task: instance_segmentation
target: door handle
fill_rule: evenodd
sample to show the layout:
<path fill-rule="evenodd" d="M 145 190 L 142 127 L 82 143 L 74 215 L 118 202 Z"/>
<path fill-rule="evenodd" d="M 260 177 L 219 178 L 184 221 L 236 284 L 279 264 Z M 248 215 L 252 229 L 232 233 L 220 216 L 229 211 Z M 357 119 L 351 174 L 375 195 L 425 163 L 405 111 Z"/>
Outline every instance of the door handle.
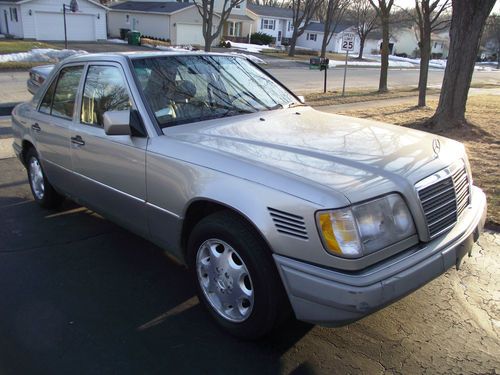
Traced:
<path fill-rule="evenodd" d="M 41 131 L 41 128 L 38 123 L 35 123 L 31 125 L 31 127 L 34 131 L 39 132 Z"/>
<path fill-rule="evenodd" d="M 80 135 L 78 135 L 74 137 L 71 137 L 71 142 L 76 145 L 81 146 L 85 145 L 85 142 Z"/>

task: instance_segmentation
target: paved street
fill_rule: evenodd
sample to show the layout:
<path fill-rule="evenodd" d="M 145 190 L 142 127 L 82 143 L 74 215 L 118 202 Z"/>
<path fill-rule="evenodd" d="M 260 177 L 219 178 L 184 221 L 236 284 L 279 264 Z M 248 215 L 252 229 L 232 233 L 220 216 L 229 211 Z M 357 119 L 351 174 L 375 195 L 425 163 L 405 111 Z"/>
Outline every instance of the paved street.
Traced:
<path fill-rule="evenodd" d="M 285 83 L 289 88 L 298 93 L 317 92 L 322 92 L 323 86 L 324 73 L 314 70 L 309 70 L 307 66 L 302 68 L 295 67 L 290 69 L 280 68 L 272 68 L 268 69 L 270 73 L 276 76 L 280 81 Z M 347 73 L 346 86 L 346 90 L 356 90 L 377 89 L 379 82 L 379 69 L 371 68 L 349 68 Z M 408 87 L 417 87 L 419 70 L 415 69 L 389 69 L 388 82 L 389 88 Z M 485 83 L 500 85 L 500 71 L 475 71 L 472 80 L 472 84 Z M 328 71 L 328 81 L 327 89 L 331 91 L 335 90 L 342 91 L 344 69 L 336 68 Z M 441 87 L 444 73 L 444 70 L 430 70 L 428 83 L 429 87 Z"/>
<path fill-rule="evenodd" d="M 225 335 L 214 326 L 194 296 L 194 289 L 185 270 L 168 259 L 160 249 L 109 222 L 91 211 L 67 201 L 58 212 L 40 209 L 32 200 L 23 167 L 16 159 L 0 157 L 0 280 L 2 301 L 0 308 L 0 369 L 1 375 L 30 373 L 43 374 L 100 374 L 229 373 L 363 373 L 367 374 L 398 373 L 410 374 L 421 373 L 498 373 L 500 366 L 500 235 L 489 232 L 484 235 L 460 271 L 452 270 L 394 305 L 347 327 L 331 329 L 292 322 L 272 337 L 259 342 L 243 342 Z M 12 141 L 5 121 L 0 123 L 0 140 Z"/>

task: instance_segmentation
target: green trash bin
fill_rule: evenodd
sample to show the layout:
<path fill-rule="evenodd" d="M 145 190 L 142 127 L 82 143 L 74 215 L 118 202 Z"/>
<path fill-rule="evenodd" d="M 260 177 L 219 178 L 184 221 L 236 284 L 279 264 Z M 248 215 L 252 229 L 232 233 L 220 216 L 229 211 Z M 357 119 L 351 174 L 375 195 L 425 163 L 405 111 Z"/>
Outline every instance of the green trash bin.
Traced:
<path fill-rule="evenodd" d="M 129 31 L 127 34 L 128 44 L 131 45 L 140 45 L 140 41 L 141 33 L 137 31 Z"/>

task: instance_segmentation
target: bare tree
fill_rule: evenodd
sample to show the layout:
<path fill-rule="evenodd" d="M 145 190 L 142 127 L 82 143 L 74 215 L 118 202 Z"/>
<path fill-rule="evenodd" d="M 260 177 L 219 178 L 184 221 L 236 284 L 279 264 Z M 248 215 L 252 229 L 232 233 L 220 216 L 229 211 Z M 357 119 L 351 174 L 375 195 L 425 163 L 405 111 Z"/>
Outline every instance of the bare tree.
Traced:
<path fill-rule="evenodd" d="M 480 39 L 488 16 L 497 0 L 452 0 L 452 15 L 450 31 L 450 49 L 438 106 L 434 115 L 428 122 L 428 126 L 434 130 L 441 131 L 452 128 L 467 126 L 465 115 L 466 106 L 468 94 L 478 52 Z"/>
<path fill-rule="evenodd" d="M 293 17 L 292 21 L 293 29 L 293 33 L 291 39 L 290 38 L 289 56 L 293 57 L 295 54 L 296 44 L 298 37 L 302 35 L 313 19 L 314 16 L 324 0 L 291 0 L 290 6 L 293 11 Z"/>
<path fill-rule="evenodd" d="M 500 14 L 495 14 L 488 17 L 483 37 L 484 41 L 484 45 L 488 46 L 495 50 L 497 59 L 497 68 L 500 69 Z"/>
<path fill-rule="evenodd" d="M 324 24 L 324 31 L 321 50 L 321 57 L 325 57 L 327 47 L 336 31 L 337 26 L 342 19 L 347 9 L 348 1 L 346 0 L 327 0 L 322 4 L 321 8 L 327 8 L 324 11 L 324 16 L 322 20 Z"/>
<path fill-rule="evenodd" d="M 266 6 L 279 7 L 283 7 L 284 5 L 284 0 L 253 0 L 255 1 L 251 1 L 251 3 L 258 5 Z"/>
<path fill-rule="evenodd" d="M 428 76 L 429 63 L 431 56 L 431 36 L 432 32 L 441 31 L 449 27 L 450 20 L 449 17 L 444 17 L 446 10 L 451 7 L 451 0 L 415 0 L 415 20 L 418 27 L 419 38 L 420 62 L 420 67 L 418 88 L 419 92 L 418 103 L 418 107 L 424 107 L 426 104 L 426 95 Z"/>
<path fill-rule="evenodd" d="M 369 0 L 372 6 L 376 12 L 379 20 L 382 31 L 381 65 L 379 85 L 378 91 L 382 93 L 388 91 L 387 80 L 388 76 L 389 56 L 390 24 L 390 19 L 391 11 L 394 1 L 395 0 Z"/>
<path fill-rule="evenodd" d="M 222 32 L 224 25 L 227 21 L 233 8 L 242 3 L 245 0 L 223 0 L 221 9 L 216 9 L 217 0 L 193 0 L 202 19 L 202 31 L 205 42 L 204 50 L 210 52 L 212 44 Z M 219 18 L 219 23 L 216 25 L 215 18 Z"/>
<path fill-rule="evenodd" d="M 367 38 L 371 32 L 377 30 L 379 26 L 377 22 L 378 19 L 376 11 L 373 8 L 368 0 L 356 0 L 352 1 L 348 11 L 349 17 L 354 23 L 355 30 L 357 34 L 360 39 L 360 48 L 359 53 L 357 59 L 361 60 L 363 58 L 364 46 Z"/>

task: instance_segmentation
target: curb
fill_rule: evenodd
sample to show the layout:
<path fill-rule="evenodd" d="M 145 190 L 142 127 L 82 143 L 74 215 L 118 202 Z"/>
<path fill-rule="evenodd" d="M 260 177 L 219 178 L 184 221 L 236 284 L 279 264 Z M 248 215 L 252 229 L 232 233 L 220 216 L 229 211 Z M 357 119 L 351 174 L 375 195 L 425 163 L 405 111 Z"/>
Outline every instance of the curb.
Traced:
<path fill-rule="evenodd" d="M 0 106 L 0 116 L 10 116 L 13 109 L 16 105 L 20 103 L 21 102 L 15 102 L 13 103 L 1 103 Z"/>

